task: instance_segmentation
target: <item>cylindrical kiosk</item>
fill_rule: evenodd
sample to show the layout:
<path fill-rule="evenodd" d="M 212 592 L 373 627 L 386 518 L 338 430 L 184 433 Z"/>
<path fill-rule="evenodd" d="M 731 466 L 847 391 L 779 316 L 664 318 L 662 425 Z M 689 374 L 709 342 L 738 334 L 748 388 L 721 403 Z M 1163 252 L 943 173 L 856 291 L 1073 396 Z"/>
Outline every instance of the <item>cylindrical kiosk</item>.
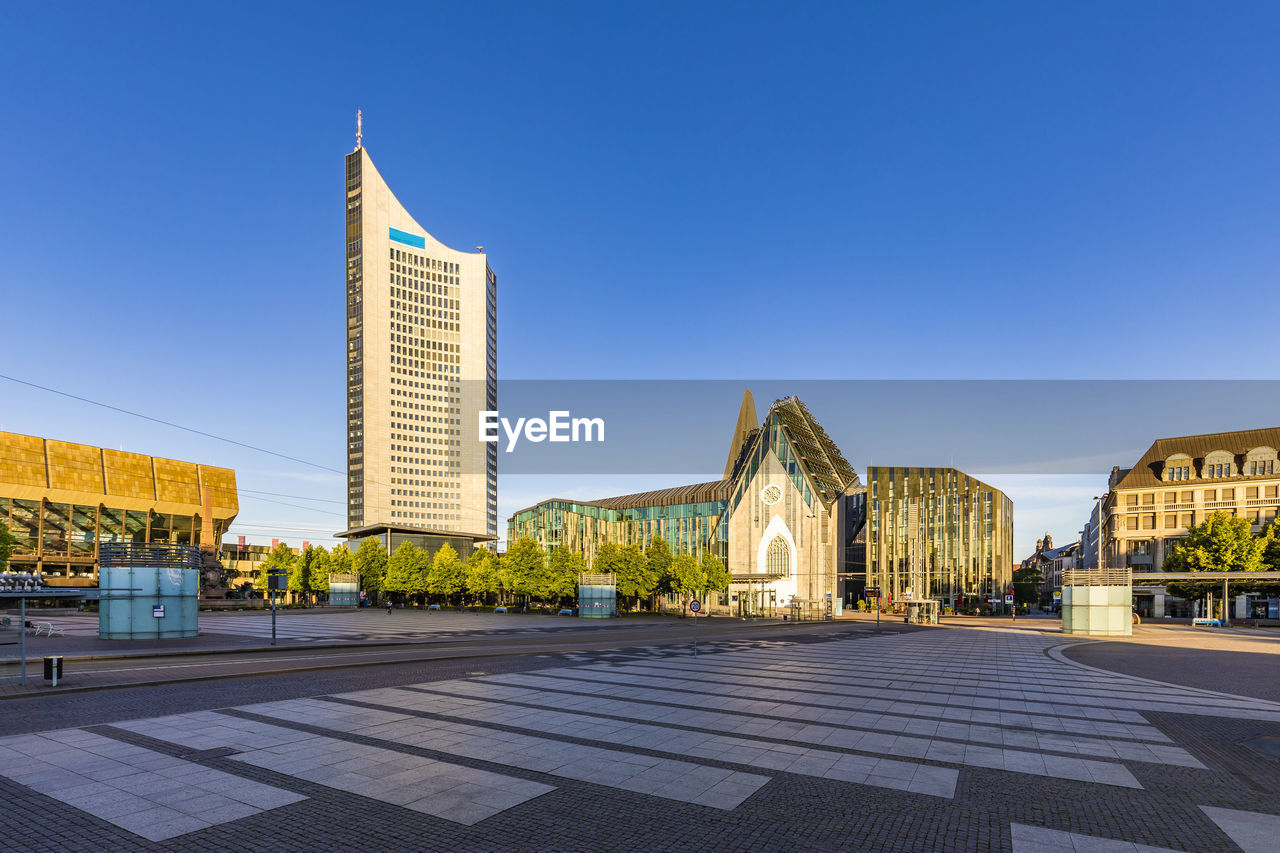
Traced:
<path fill-rule="evenodd" d="M 99 635 L 101 639 L 156 639 L 195 637 L 198 633 L 198 604 L 200 555 L 198 549 L 187 546 L 151 543 L 102 543 L 100 547 L 99 602 Z"/>

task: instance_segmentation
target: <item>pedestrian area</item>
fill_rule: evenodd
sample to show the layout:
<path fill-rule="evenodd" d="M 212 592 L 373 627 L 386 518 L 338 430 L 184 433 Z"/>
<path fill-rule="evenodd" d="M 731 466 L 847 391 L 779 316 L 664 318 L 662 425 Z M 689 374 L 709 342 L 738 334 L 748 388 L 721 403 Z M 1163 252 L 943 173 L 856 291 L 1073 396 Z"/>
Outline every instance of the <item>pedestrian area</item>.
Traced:
<path fill-rule="evenodd" d="M 0 738 L 0 795 L 21 849 L 320 849 L 761 849 L 1096 851 L 1273 851 L 1280 832 L 1280 776 L 1274 761 L 1239 746 L 1244 740 L 1280 733 L 1280 704 L 1165 685 L 1078 666 L 1057 654 L 1065 639 L 1018 631 L 957 628 L 802 643 L 773 642 L 698 655 L 613 654 L 537 669 L 139 719 L 107 725 Z"/>

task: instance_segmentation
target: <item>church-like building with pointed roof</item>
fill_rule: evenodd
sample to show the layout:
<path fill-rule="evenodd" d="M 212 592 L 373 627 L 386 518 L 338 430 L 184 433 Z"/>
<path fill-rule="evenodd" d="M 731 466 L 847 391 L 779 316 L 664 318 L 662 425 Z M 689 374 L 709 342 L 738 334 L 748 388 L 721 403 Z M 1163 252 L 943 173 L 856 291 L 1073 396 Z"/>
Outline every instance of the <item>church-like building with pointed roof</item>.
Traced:
<path fill-rule="evenodd" d="M 872 502 L 856 471 L 805 404 L 797 396 L 775 400 L 761 421 L 749 389 L 743 396 L 721 480 L 590 501 L 551 499 L 515 513 L 508 522 L 508 542 L 530 536 L 546 549 L 564 547 L 582 554 L 589 566 L 603 543 L 646 547 L 658 536 L 669 542 L 672 552 L 699 556 L 708 551 L 723 559 L 733 579 L 728 589 L 708 604 L 713 611 L 742 615 L 824 615 L 856 603 L 870 586 L 880 588 L 885 601 L 934 596 L 949 606 L 988 605 L 1008 579 L 1012 541 L 1012 509 L 1007 498 L 994 489 L 950 469 L 873 469 L 878 479 L 891 474 Z M 931 483 L 929 492 L 905 488 L 906 479 Z M 898 485 L 899 501 L 893 498 L 893 484 Z"/>

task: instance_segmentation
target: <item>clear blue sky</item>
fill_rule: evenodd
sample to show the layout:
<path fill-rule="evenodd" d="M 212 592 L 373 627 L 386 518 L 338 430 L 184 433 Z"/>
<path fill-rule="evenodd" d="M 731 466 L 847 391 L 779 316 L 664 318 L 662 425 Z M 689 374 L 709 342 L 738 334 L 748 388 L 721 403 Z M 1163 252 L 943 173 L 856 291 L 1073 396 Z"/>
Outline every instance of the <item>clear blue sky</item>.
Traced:
<path fill-rule="evenodd" d="M 500 375 L 504 378 L 1195 378 L 1275 376 L 1280 164 L 1280 6 L 1273 3 L 437 4 L 6 4 L 0 104 L 7 132 L 6 204 L 0 207 L 4 372 L 341 468 L 343 463 L 342 157 L 353 145 L 355 108 L 364 109 L 367 148 L 401 200 L 433 235 L 458 248 L 485 244 L 500 284 Z M 341 478 L 2 383 L 2 428 L 236 466 L 245 489 L 325 498 L 311 511 L 245 499 L 242 532 L 342 527 Z M 1073 492 L 1070 507 L 1047 519 L 1063 542 L 1080 526 L 1089 502 Z M 503 516 L 540 488 L 523 482 L 502 505 Z M 1034 522 L 1019 518 L 1019 544 L 1035 538 Z"/>

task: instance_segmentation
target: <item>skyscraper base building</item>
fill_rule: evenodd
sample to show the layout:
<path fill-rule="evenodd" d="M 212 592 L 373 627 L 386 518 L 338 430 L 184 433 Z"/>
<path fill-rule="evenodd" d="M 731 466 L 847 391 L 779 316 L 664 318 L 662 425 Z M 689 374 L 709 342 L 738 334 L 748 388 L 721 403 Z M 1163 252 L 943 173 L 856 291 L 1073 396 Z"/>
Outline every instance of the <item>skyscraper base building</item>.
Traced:
<path fill-rule="evenodd" d="M 465 252 L 443 245 L 412 218 L 382 179 L 358 135 L 356 149 L 346 156 L 346 346 L 348 532 L 393 528 L 410 534 L 415 530 L 466 534 L 476 541 L 497 535 L 497 447 L 476 441 L 478 412 L 497 409 L 497 281 L 483 251 Z"/>

